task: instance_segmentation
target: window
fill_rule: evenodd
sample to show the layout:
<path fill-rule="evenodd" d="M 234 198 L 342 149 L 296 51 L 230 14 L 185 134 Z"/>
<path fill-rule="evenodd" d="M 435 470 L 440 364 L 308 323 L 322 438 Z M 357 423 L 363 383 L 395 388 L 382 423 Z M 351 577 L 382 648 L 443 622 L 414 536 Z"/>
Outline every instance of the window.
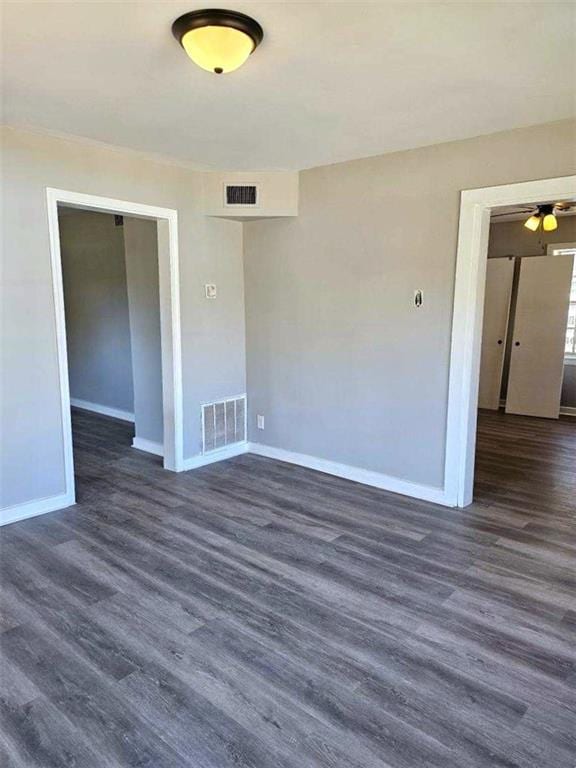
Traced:
<path fill-rule="evenodd" d="M 576 257 L 572 277 L 570 299 L 566 334 L 565 357 L 568 358 L 576 359 Z"/>
<path fill-rule="evenodd" d="M 572 243 L 557 245 L 548 245 L 547 254 L 558 255 L 574 255 L 574 264 L 571 283 L 568 317 L 566 330 L 564 358 L 566 364 L 576 365 L 576 246 Z"/>

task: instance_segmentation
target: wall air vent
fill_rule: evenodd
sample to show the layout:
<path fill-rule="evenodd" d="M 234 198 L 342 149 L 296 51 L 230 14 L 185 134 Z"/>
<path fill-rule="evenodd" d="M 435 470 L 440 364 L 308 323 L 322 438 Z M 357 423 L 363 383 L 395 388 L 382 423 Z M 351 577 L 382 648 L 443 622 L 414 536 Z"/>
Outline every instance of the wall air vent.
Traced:
<path fill-rule="evenodd" d="M 225 207 L 256 207 L 258 204 L 258 188 L 255 184 L 233 185 L 225 184 Z"/>
<path fill-rule="evenodd" d="M 208 453 L 219 450 L 227 446 L 245 441 L 247 428 L 246 394 L 240 396 L 202 405 L 202 453 Z"/>

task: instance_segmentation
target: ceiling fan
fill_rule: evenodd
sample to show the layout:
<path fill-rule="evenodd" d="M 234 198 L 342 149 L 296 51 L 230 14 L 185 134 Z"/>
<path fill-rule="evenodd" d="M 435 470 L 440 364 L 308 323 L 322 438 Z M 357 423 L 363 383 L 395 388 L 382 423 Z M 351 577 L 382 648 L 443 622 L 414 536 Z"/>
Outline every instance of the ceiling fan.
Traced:
<path fill-rule="evenodd" d="M 524 222 L 524 226 L 530 230 L 536 232 L 542 227 L 544 231 L 549 232 L 557 229 L 558 223 L 556 214 L 567 211 L 576 207 L 576 201 L 566 201 L 564 202 L 538 204 L 532 207 L 520 207 L 515 210 L 498 213 L 492 215 L 493 218 L 512 215 L 518 213 L 530 213 L 529 218 Z"/>

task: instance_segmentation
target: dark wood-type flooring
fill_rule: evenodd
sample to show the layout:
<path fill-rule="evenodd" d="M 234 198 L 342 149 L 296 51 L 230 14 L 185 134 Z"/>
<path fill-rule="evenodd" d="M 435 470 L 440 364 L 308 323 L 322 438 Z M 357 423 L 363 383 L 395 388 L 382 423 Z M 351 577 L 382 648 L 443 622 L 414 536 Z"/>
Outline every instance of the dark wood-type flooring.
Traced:
<path fill-rule="evenodd" d="M 74 416 L 78 506 L 5 527 L 2 532 L 2 687 L 0 696 L 3 736 L 0 764 L 11 767 L 146 768 L 574 768 L 576 763 L 575 572 L 576 420 L 555 422 L 482 413 L 479 426 L 477 502 L 466 510 L 451 510 L 249 454 L 178 476 L 164 471 L 156 458 L 130 448 L 131 425 L 77 411 Z"/>

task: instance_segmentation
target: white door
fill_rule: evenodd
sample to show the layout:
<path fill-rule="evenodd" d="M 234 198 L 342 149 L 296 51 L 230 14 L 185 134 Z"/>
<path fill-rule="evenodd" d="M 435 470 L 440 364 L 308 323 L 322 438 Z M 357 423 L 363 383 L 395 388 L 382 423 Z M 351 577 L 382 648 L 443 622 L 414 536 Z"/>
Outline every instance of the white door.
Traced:
<path fill-rule="evenodd" d="M 552 418 L 558 418 L 563 374 L 565 340 L 571 281 L 574 257 L 570 255 L 553 255 L 522 258 L 515 316 L 506 406 L 506 412 L 511 413 Z"/>
<path fill-rule="evenodd" d="M 487 261 L 487 269 L 481 354 L 478 407 L 488 409 L 497 410 L 499 406 L 503 367 L 514 270 L 514 259 L 504 258 L 492 258 Z"/>

